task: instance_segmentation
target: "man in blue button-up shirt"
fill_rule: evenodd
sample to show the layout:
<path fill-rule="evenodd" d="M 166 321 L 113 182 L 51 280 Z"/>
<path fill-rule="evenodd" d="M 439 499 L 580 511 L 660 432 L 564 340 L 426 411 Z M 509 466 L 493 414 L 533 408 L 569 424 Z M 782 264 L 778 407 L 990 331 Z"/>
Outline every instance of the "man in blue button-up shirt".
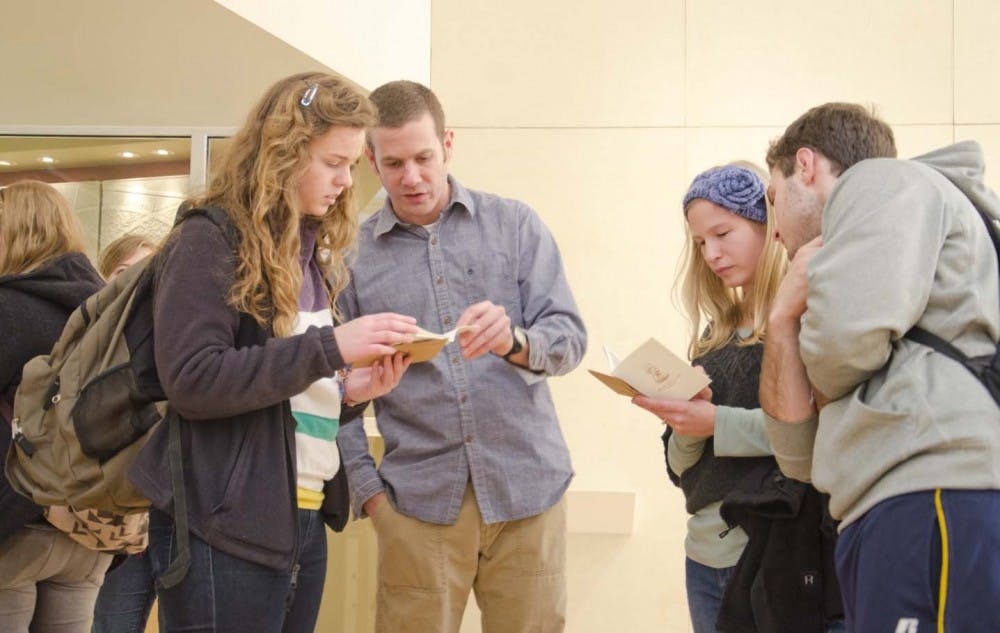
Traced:
<path fill-rule="evenodd" d="M 400 81 L 384 85 L 370 95 L 381 113 L 378 126 L 369 132 L 369 156 L 389 197 L 385 206 L 362 225 L 351 284 L 339 296 L 343 319 L 389 310 L 415 316 L 423 328 L 444 332 L 463 325 L 477 326 L 428 362 L 412 365 L 393 392 L 374 401 L 378 426 L 385 441 L 385 455 L 377 471 L 361 425 L 345 425 L 338 438 L 349 478 L 355 514 L 371 516 L 379 539 L 379 586 L 376 617 L 378 631 L 458 631 L 470 589 L 475 589 L 486 632 L 563 630 L 565 606 L 565 492 L 574 473 L 545 378 L 575 369 L 585 352 L 586 333 L 564 274 L 557 246 L 538 216 L 526 204 L 465 188 L 448 174 L 454 134 L 445 128 L 442 108 L 431 91 L 418 83 Z"/>

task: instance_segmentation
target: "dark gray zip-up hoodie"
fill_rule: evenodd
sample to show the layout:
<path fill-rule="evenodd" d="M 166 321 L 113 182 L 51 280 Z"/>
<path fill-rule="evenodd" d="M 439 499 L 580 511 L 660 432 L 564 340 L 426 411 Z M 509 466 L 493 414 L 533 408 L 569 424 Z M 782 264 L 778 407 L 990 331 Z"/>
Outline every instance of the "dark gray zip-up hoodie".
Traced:
<path fill-rule="evenodd" d="M 278 569 L 288 569 L 294 556 L 296 524 L 294 420 L 287 400 L 321 377 L 331 376 L 344 365 L 331 327 L 311 328 L 303 334 L 276 339 L 250 316 L 238 311 L 227 302 L 235 271 L 235 232 L 221 212 L 187 218 L 175 239 L 165 247 L 156 276 L 154 299 L 154 335 L 158 375 L 171 407 L 168 414 L 180 419 L 189 529 L 212 546 L 239 558 Z M 173 497 L 167 451 L 168 424 L 160 424 L 130 470 L 130 479 L 161 510 L 173 514 Z M 341 530 L 348 513 L 346 481 L 342 471 L 326 486 L 323 513 L 330 527 Z M 343 411 L 342 423 L 359 416 L 364 407 Z"/>
<path fill-rule="evenodd" d="M 22 368 L 27 361 L 36 356 L 48 354 L 60 336 L 70 314 L 92 294 L 102 287 L 104 282 L 83 253 L 71 253 L 53 259 L 35 270 L 25 274 L 0 277 L 0 396 L 11 402 L 21 378 Z M 42 517 L 42 507 L 15 492 L 4 477 L 0 477 L 0 543 L 27 523 Z M 0 425 L 0 471 L 8 453 L 11 438 L 10 421 L 5 419 Z"/>

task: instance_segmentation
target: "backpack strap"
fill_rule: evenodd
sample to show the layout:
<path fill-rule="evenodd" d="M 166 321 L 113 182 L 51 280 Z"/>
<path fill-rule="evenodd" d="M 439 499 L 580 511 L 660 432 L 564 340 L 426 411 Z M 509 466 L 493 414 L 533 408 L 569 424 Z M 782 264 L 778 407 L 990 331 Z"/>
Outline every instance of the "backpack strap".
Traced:
<path fill-rule="evenodd" d="M 973 206 L 979 214 L 985 225 L 994 247 L 994 249 L 998 256 L 998 271 L 1000 271 L 1000 231 L 998 228 L 997 221 L 986 213 L 985 211 L 978 206 L 974 205 Z"/>
<path fill-rule="evenodd" d="M 183 454 L 181 438 L 180 420 L 176 413 L 170 413 L 165 421 L 168 426 L 168 443 L 167 450 L 173 500 L 173 513 L 174 525 L 177 542 L 177 556 L 156 580 L 158 589 L 169 589 L 182 581 L 188 572 L 190 565 L 190 541 L 186 492 L 183 471 Z M 176 221 L 177 225 L 194 215 L 204 215 L 225 232 L 227 241 L 235 247 L 237 241 L 236 232 L 226 212 L 218 207 L 201 207 L 179 210 Z"/>
<path fill-rule="evenodd" d="M 183 477 L 183 458 L 181 442 L 180 422 L 176 414 L 169 414 L 167 419 L 168 429 L 168 458 L 174 502 L 174 519 L 178 550 L 177 556 L 156 580 L 159 589 L 168 589 L 179 583 L 187 574 L 190 564 L 190 552 L 186 495 Z"/>
<path fill-rule="evenodd" d="M 931 348 L 940 353 L 962 364 L 967 363 L 968 357 L 956 347 L 946 340 L 924 329 L 914 325 L 904 336 L 904 337 Z"/>
<path fill-rule="evenodd" d="M 948 341 L 933 333 L 917 326 L 913 326 L 905 333 L 904 337 L 929 347 L 964 365 L 972 371 L 968 364 L 969 357 Z M 984 223 L 998 258 L 998 274 L 1000 274 L 1000 234 L 997 227 L 996 221 L 977 205 L 973 204 L 974 208 Z M 996 353 L 994 359 L 994 365 L 998 361 Z"/>

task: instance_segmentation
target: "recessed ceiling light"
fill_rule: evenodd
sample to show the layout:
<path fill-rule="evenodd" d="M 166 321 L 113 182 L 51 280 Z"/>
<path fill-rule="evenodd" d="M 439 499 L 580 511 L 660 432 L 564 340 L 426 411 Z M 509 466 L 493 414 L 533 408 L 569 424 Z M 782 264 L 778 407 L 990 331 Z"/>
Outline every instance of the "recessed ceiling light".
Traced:
<path fill-rule="evenodd" d="M 17 164 L 16 163 L 6 160 L 0 160 L 0 166 L 5 167 L 13 166 Z"/>
<path fill-rule="evenodd" d="M 39 158 L 39 160 L 44 163 L 50 164 L 55 162 L 54 158 L 50 156 L 43 156 Z"/>
<path fill-rule="evenodd" d="M 167 156 L 172 154 L 172 152 L 166 149 L 157 149 L 153 151 L 156 155 L 163 156 Z"/>
<path fill-rule="evenodd" d="M 123 151 L 118 154 L 120 157 L 128 159 L 134 158 L 138 156 L 139 155 L 135 153 L 130 151 Z"/>

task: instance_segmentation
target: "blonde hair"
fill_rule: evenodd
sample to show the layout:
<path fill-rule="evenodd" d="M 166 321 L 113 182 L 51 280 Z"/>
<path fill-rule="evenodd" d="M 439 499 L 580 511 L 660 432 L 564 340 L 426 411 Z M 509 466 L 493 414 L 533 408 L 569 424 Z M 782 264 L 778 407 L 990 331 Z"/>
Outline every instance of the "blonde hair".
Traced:
<path fill-rule="evenodd" d="M 787 256 L 783 246 L 774 237 L 774 216 L 771 204 L 767 201 L 767 215 L 764 245 L 757 263 L 750 296 L 744 296 L 743 288 L 727 288 L 719 277 L 715 275 L 704 259 L 692 236 L 689 224 L 685 221 L 686 240 L 681 258 L 682 262 L 674 286 L 675 301 L 678 295 L 691 329 L 691 339 L 688 350 L 689 359 L 694 359 L 725 345 L 732 340 L 740 323 L 747 317 L 753 317 L 752 335 L 740 341 L 740 345 L 756 344 L 763 339 L 769 311 L 787 265 Z M 730 165 L 746 168 L 757 174 L 767 188 L 768 174 L 759 166 L 748 161 L 733 161 Z M 686 218 L 690 203 L 683 211 Z"/>
<path fill-rule="evenodd" d="M 32 180 L 22 180 L 0 189 L 0 275 L 24 274 L 31 271 L 52 259 L 73 252 L 83 253 L 85 249 L 83 233 L 79 220 L 67 201 L 55 188 L 43 182 Z"/>
<path fill-rule="evenodd" d="M 114 240 L 103 249 L 98 258 L 98 271 L 107 280 L 115 270 L 141 248 L 155 251 L 157 247 L 151 240 L 139 234 L 127 233 Z"/>
<path fill-rule="evenodd" d="M 288 336 L 293 329 L 303 277 L 298 260 L 300 248 L 300 203 L 296 186 L 309 164 L 308 143 L 333 127 L 348 127 L 362 130 L 375 123 L 375 108 L 359 88 L 342 78 L 325 73 L 312 72 L 293 75 L 274 83 L 251 111 L 244 126 L 236 133 L 216 170 L 206 193 L 185 203 L 188 207 L 212 205 L 226 210 L 241 238 L 234 281 L 228 301 L 236 308 L 252 316 L 263 328 L 271 325 L 276 336 Z M 345 258 L 357 235 L 358 220 L 352 188 L 345 189 L 323 217 L 317 219 L 317 262 L 322 269 L 330 296 L 332 310 L 337 316 L 336 296 L 347 284 L 349 274 Z"/>

